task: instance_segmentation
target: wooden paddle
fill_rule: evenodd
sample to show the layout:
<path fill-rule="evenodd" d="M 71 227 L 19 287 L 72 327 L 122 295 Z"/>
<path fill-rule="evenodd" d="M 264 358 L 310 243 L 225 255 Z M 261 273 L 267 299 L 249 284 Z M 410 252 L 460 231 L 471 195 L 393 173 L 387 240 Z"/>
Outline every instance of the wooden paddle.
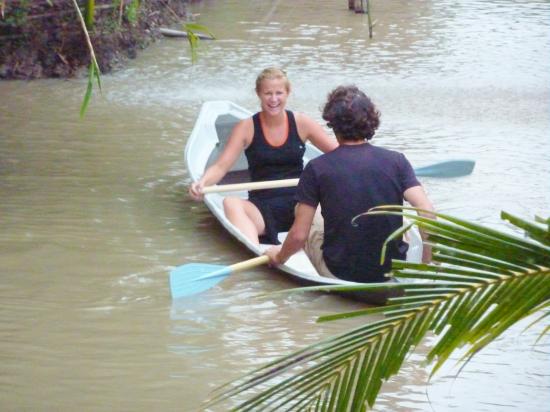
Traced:
<path fill-rule="evenodd" d="M 454 160 L 450 161 L 445 161 L 414 169 L 416 176 L 423 177 L 432 177 L 445 178 L 465 176 L 471 174 L 475 165 L 475 161 L 469 160 Z M 245 191 L 264 189 L 270 189 L 297 186 L 299 179 L 290 179 L 243 183 L 220 185 L 215 185 L 204 187 L 202 191 L 205 194 L 212 193 L 236 191 Z"/>
<path fill-rule="evenodd" d="M 170 289 L 172 298 L 175 299 L 199 293 L 212 287 L 226 278 L 229 274 L 258 266 L 269 262 L 269 258 L 264 255 L 241 262 L 228 266 L 209 264 L 196 263 L 184 264 L 173 269 L 170 273 Z"/>
<path fill-rule="evenodd" d="M 240 183 L 234 184 L 216 185 L 204 187 L 202 191 L 204 194 L 222 192 L 247 190 L 272 189 L 277 188 L 297 186 L 299 179 L 295 178 L 293 179 L 288 179 L 267 181 L 255 182 Z"/>

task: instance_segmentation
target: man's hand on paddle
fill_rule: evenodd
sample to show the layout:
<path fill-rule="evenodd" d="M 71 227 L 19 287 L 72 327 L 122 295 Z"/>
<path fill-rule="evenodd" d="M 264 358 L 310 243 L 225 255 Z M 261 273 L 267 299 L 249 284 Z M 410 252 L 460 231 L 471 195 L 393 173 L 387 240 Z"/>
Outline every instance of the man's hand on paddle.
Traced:
<path fill-rule="evenodd" d="M 276 245 L 278 246 L 273 246 L 265 251 L 264 254 L 269 257 L 269 265 L 272 266 L 276 266 L 285 263 L 279 260 L 279 253 L 281 249 L 282 245 Z"/>

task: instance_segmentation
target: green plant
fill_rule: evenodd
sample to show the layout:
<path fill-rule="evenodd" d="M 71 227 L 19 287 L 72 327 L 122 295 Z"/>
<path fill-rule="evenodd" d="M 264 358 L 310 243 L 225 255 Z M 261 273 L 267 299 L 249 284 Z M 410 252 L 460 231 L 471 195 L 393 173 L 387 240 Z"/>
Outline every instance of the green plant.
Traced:
<path fill-rule="evenodd" d="M 126 16 L 128 20 L 131 24 L 135 24 L 137 22 L 138 18 L 138 11 L 140 3 L 139 0 L 132 0 L 126 9 Z"/>
<path fill-rule="evenodd" d="M 77 2 L 76 0 L 72 0 L 84 33 L 86 41 L 89 51 L 91 60 L 88 71 L 89 72 L 87 86 L 85 94 L 80 110 L 80 116 L 83 117 L 87 109 L 92 93 L 94 80 L 96 80 L 98 87 L 101 92 L 100 70 L 96 59 L 95 54 L 87 28 L 85 19 L 83 17 Z M 93 3 L 93 0 L 89 1 Z"/>
<path fill-rule="evenodd" d="M 28 17 L 30 4 L 30 0 L 23 0 L 17 5 L 11 5 L 7 18 L 5 15 L 6 4 L 4 1 L 0 1 L 0 14 L 3 20 L 2 25 L 11 26 L 20 26 L 26 23 Z"/>
<path fill-rule="evenodd" d="M 79 20 L 81 24 L 89 51 L 91 60 L 88 70 L 88 80 L 85 94 L 80 109 L 80 116 L 83 117 L 89 104 L 92 95 L 94 80 L 101 92 L 101 86 L 100 71 L 88 30 L 93 28 L 95 4 L 95 0 L 87 0 L 85 10 L 85 19 L 83 16 L 78 5 L 77 0 L 72 0 Z M 192 62 L 195 63 L 197 58 L 197 52 L 200 33 L 206 33 L 213 38 L 215 38 L 208 28 L 204 26 L 192 23 L 188 23 L 183 26 L 187 33 L 192 54 Z M 137 22 L 137 15 L 140 3 L 139 0 L 132 0 L 126 9 L 126 15 L 130 23 Z M 119 0 L 120 12 L 124 4 L 123 0 Z M 120 13 L 119 20 L 122 15 Z"/>
<path fill-rule="evenodd" d="M 86 28 L 91 30 L 92 29 L 94 24 L 95 6 L 95 0 L 87 0 L 85 6 L 85 22 Z"/>
<path fill-rule="evenodd" d="M 187 36 L 191 50 L 192 58 L 192 63 L 195 63 L 197 60 L 197 53 L 199 45 L 200 33 L 205 33 L 215 39 L 215 37 L 206 26 L 194 23 L 187 23 L 183 25 L 183 27 L 187 34 Z"/>
<path fill-rule="evenodd" d="M 443 214 L 437 214 L 437 220 L 421 217 L 406 207 L 388 206 L 369 211 L 366 215 L 395 214 L 404 216 L 427 233 L 434 252 L 433 264 L 417 264 L 400 261 L 393 261 L 394 275 L 402 279 L 416 279 L 421 282 L 304 288 L 294 290 L 299 292 L 316 290 L 349 291 L 397 288 L 404 292 L 401 296 L 389 299 L 386 305 L 353 312 L 319 317 L 319 322 L 375 314 L 385 315 L 383 319 L 360 327 L 338 336 L 332 337 L 276 360 L 244 377 L 218 389 L 207 405 L 217 404 L 231 398 L 246 396 L 233 410 L 278 410 L 363 411 L 373 406 L 383 382 L 398 372 L 407 354 L 430 332 L 439 338 L 427 355 L 427 362 L 433 364 L 432 376 L 455 350 L 464 346 L 468 349 L 461 359 L 462 365 L 518 321 L 534 314 L 540 314 L 532 324 L 548 319 L 550 303 L 550 220 L 537 217 L 531 223 L 502 211 L 501 218 L 526 232 L 526 239 Z M 550 325 L 540 335 L 549 334 Z"/>

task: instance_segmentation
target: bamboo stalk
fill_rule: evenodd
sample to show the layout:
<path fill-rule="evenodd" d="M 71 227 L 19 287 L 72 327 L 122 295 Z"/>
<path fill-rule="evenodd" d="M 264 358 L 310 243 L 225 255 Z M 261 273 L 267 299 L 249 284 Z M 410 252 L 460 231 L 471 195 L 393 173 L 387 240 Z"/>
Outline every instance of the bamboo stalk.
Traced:
<path fill-rule="evenodd" d="M 94 24 L 95 6 L 95 0 L 87 0 L 85 8 L 85 15 L 86 13 L 85 20 L 85 24 L 88 29 L 92 29 Z"/>
<path fill-rule="evenodd" d="M 123 13 L 124 1 L 121 0 L 120 2 L 119 13 L 119 26 L 122 25 L 122 17 Z"/>
<path fill-rule="evenodd" d="M 90 53 L 92 62 L 98 69 L 99 71 L 99 67 L 91 41 L 85 22 L 77 2 L 76 0 L 72 0 L 74 5 L 83 29 L 88 48 Z"/>

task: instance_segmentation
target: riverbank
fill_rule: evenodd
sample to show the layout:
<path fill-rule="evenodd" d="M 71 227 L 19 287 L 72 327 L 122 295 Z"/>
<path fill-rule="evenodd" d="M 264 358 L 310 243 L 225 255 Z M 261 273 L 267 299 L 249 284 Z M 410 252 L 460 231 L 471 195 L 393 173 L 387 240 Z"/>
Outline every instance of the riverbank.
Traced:
<path fill-rule="evenodd" d="M 16 1 L 6 3 L 0 15 L 0 79 L 67 78 L 77 76 L 83 68 L 88 66 L 90 58 L 84 34 L 72 0 L 41 0 L 32 2 Z M 186 20 L 186 5 L 190 0 L 151 0 L 139 3 L 129 0 L 118 2 L 110 0 L 95 0 L 94 27 L 89 31 L 92 43 L 101 71 L 106 73 L 122 65 L 127 59 L 136 57 L 139 51 L 161 36 L 159 29 L 162 26 L 172 26 Z"/>

